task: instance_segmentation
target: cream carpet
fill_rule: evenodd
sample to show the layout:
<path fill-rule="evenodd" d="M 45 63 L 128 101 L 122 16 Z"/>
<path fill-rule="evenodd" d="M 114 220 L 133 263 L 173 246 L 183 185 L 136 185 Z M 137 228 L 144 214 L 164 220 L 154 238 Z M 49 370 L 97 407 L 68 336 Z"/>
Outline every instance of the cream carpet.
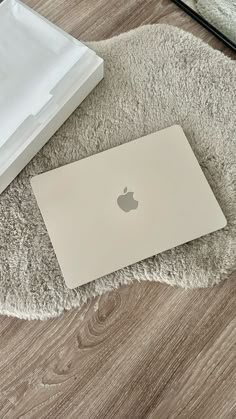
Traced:
<path fill-rule="evenodd" d="M 158 281 L 187 288 L 210 287 L 225 279 L 236 266 L 236 82 L 236 64 L 191 35 L 176 28 L 164 25 L 154 25 L 140 28 L 110 40 L 88 44 L 105 59 L 106 77 L 93 92 L 0 197 L 0 313 L 28 319 L 44 319 L 59 315 L 66 309 L 81 306 L 87 299 L 136 280 Z M 46 230 L 30 186 L 30 178 L 34 175 L 65 164 L 172 125 L 177 123 L 182 126 L 209 182 L 228 220 L 228 226 L 224 229 L 134 265 L 72 291 L 66 288 Z"/>
<path fill-rule="evenodd" d="M 201 15 L 216 28 L 220 31 L 236 44 L 236 0 L 199 0 L 195 2 L 196 4 L 195 8 L 199 13 Z"/>

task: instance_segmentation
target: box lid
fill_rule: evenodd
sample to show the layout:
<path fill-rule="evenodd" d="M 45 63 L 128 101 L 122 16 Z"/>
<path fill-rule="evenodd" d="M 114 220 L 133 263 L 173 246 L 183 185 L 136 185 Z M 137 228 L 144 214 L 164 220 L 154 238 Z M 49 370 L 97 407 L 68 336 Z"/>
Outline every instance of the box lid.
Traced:
<path fill-rule="evenodd" d="M 50 121 L 53 117 L 70 99 L 79 88 L 88 81 L 88 75 L 97 69 L 102 60 L 89 48 L 42 17 L 18 0 L 5 0 L 0 5 L 0 136 L 0 176 L 35 137 Z M 77 106 L 81 103 L 78 97 Z"/>

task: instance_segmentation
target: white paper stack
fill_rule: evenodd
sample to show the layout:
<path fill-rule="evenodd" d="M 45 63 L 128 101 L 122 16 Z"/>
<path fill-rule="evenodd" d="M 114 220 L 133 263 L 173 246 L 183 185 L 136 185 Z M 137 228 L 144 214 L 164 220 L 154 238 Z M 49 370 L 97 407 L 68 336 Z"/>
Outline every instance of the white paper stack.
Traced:
<path fill-rule="evenodd" d="M 93 51 L 39 15 L 19 1 L 13 0 L 5 0 L 0 5 L 0 194 L 56 131 L 103 77 L 103 60 Z"/>

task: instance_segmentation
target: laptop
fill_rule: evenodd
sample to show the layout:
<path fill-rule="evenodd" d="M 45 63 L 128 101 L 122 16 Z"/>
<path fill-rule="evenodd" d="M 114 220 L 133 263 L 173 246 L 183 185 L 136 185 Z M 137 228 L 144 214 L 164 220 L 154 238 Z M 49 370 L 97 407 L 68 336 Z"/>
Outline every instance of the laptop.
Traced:
<path fill-rule="evenodd" d="M 227 222 L 225 217 L 204 175 L 181 127 L 176 125 L 48 172 L 32 177 L 32 186 L 60 266 L 67 288 L 74 288 L 147 258 L 225 227 Z"/>

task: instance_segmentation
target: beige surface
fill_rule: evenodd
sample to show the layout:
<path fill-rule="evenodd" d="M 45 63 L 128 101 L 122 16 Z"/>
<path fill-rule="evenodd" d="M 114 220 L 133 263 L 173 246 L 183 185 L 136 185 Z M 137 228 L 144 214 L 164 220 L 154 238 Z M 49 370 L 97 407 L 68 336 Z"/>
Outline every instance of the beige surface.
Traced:
<path fill-rule="evenodd" d="M 236 415 L 236 361 L 235 276 L 234 280 L 225 282 L 222 286 L 207 290 L 184 291 L 155 283 L 137 284 L 106 295 L 90 303 L 81 310 L 68 313 L 62 318 L 44 322 L 36 321 L 30 322 L 2 317 L 0 325 L 1 340 L 0 345 L 0 415 L 1 419 L 28 418 L 83 418 L 136 418 L 164 419 L 170 418 L 233 419 Z M 233 56 L 226 47 L 200 27 L 169 1 L 150 1 L 148 5 L 138 1 L 121 1 L 118 7 L 117 1 L 49 1 L 30 1 L 29 3 L 74 35 L 89 39 L 105 37 L 145 23 L 158 21 L 172 23 L 191 31 Z"/>
<path fill-rule="evenodd" d="M 228 223 L 205 177 L 181 126 L 175 125 L 95 155 L 33 177 L 31 183 L 61 268 L 67 286 L 72 289 L 95 280 L 120 269 L 225 227 Z M 132 212 L 124 213 L 117 203 L 118 195 L 121 200 L 134 194 L 137 205 Z M 143 265 L 140 271 L 147 273 Z M 127 193 L 122 195 L 125 187 Z"/>

